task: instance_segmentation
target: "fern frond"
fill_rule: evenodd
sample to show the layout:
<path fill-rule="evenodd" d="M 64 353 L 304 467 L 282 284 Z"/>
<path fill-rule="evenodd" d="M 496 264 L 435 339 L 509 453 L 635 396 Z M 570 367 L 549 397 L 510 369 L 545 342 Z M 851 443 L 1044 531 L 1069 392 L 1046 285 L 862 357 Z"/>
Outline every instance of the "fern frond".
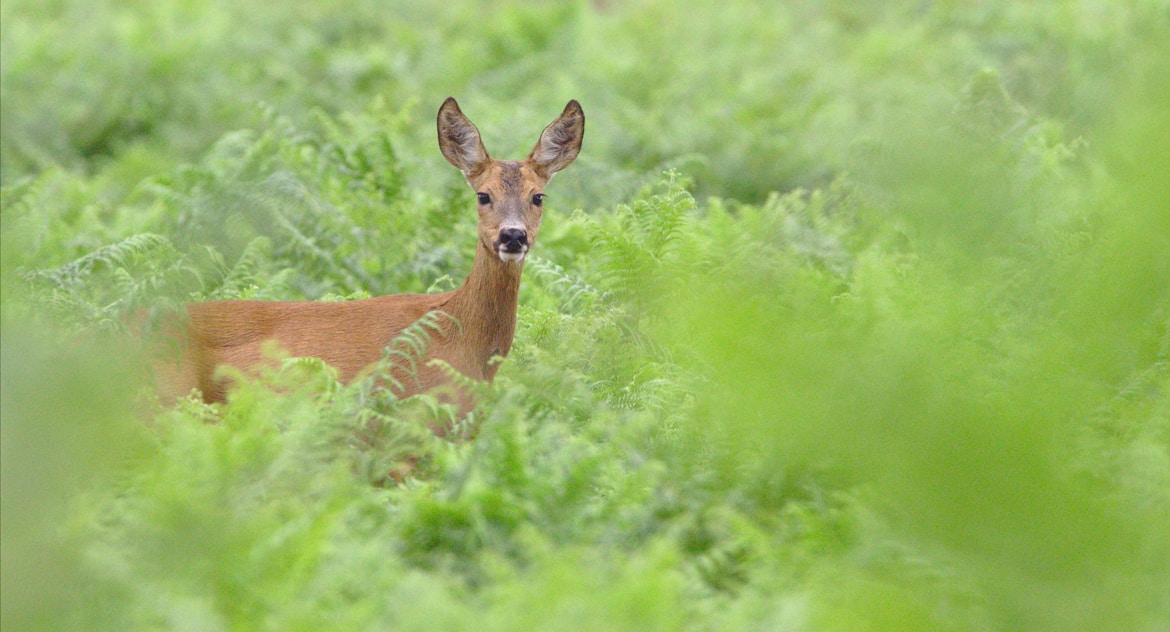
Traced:
<path fill-rule="evenodd" d="M 444 320 L 462 335 L 462 326 L 458 319 L 440 310 L 431 310 L 404 329 L 387 344 L 377 370 L 372 373 L 369 379 L 371 389 L 380 381 L 387 382 L 392 392 L 401 393 L 407 389 L 395 374 L 397 373 L 409 379 L 415 379 L 418 374 L 418 366 L 435 336 L 441 336 L 445 334 Z"/>
<path fill-rule="evenodd" d="M 103 265 L 110 268 L 129 267 L 136 259 L 144 258 L 154 251 L 171 247 L 171 242 L 165 237 L 152 233 L 140 233 L 128 237 L 119 242 L 107 245 L 54 269 L 33 271 L 29 276 L 44 279 L 60 287 L 69 287 L 83 282 L 99 268 Z"/>
<path fill-rule="evenodd" d="M 456 289 L 460 286 L 450 275 L 444 274 L 438 278 L 426 289 L 425 293 L 428 294 L 440 293 Z"/>
<path fill-rule="evenodd" d="M 164 311 L 177 307 L 181 288 L 189 284 L 190 277 L 201 283 L 198 273 L 165 237 L 150 233 L 141 233 L 102 247 L 56 268 L 20 270 L 20 278 L 29 286 L 35 303 L 42 307 L 42 312 L 54 315 L 74 327 L 112 331 L 127 326 L 126 315 L 142 308 L 148 308 L 150 323 Z"/>
<path fill-rule="evenodd" d="M 656 260 L 661 260 L 674 238 L 678 236 L 685 223 L 686 215 L 696 208 L 695 200 L 685 188 L 690 183 L 673 170 L 668 170 L 664 174 L 666 191 L 648 198 L 635 201 L 628 209 L 637 222 L 643 236 L 642 241 L 644 246 Z"/>
<path fill-rule="evenodd" d="M 259 236 L 250 241 L 234 265 L 228 270 L 221 254 L 209 245 L 206 250 L 209 256 L 224 272 L 223 279 L 215 290 L 211 293 L 210 298 L 217 300 L 242 298 L 245 291 L 260 284 L 260 272 L 266 263 L 272 259 L 272 242 L 267 236 Z"/>
<path fill-rule="evenodd" d="M 654 279 L 673 261 L 678 261 L 679 241 L 693 224 L 690 214 L 696 207 L 694 199 L 686 189 L 686 182 L 673 171 L 667 171 L 660 183 L 664 191 L 652 194 L 648 192 L 630 204 L 618 205 L 608 224 L 604 224 L 583 214 L 575 214 L 575 219 L 587 223 L 600 277 L 604 284 L 618 294 L 629 295 L 641 288 L 654 285 Z"/>
<path fill-rule="evenodd" d="M 427 366 L 436 368 L 442 372 L 449 382 L 459 389 L 473 394 L 482 395 L 486 394 L 490 389 L 490 385 L 485 382 L 471 378 L 462 373 L 453 367 L 448 363 L 440 359 L 432 359 L 427 362 Z"/>
<path fill-rule="evenodd" d="M 598 300 L 604 298 L 603 293 L 584 280 L 581 276 L 568 273 L 563 267 L 551 261 L 538 256 L 532 256 L 529 261 L 528 265 L 536 278 L 560 300 L 563 310 L 571 312 L 586 309 Z"/>

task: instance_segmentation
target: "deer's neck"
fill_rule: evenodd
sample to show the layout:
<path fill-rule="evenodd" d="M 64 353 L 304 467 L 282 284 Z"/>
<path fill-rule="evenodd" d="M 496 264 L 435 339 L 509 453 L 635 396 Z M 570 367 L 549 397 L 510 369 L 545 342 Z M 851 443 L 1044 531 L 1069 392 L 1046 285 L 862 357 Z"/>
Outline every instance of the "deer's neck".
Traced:
<path fill-rule="evenodd" d="M 462 287 L 455 290 L 446 308 L 462 325 L 463 334 L 461 348 L 469 369 L 483 371 L 483 379 L 492 380 L 497 366 L 489 361 L 495 355 L 507 356 L 515 334 L 519 286 L 524 262 L 505 262 L 480 242 L 472 270 Z"/>

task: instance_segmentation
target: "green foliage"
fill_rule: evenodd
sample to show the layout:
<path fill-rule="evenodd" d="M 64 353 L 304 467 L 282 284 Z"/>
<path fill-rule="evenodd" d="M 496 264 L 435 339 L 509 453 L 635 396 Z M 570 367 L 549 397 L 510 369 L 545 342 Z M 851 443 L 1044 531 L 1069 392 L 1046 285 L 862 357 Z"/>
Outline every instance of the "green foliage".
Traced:
<path fill-rule="evenodd" d="M 520 2 L 272 3 L 9 1 L 0 6 L 0 160 L 4 629 L 1160 630 L 1170 616 L 1170 224 L 1167 13 L 1163 2 L 982 3 Z M 581 99 L 590 121 L 581 159 L 551 185 L 540 239 L 525 265 L 515 343 L 492 386 L 451 376 L 478 394 L 478 408 L 464 420 L 432 394 L 395 398 L 437 332 L 462 325 L 434 312 L 389 342 L 379 366 L 349 385 L 319 359 L 284 357 L 257 371 L 226 370 L 236 384 L 223 405 L 188 398 L 167 409 L 149 401 L 136 339 L 185 300 L 335 300 L 454 289 L 469 269 L 476 239 L 472 193 L 434 150 L 433 107 L 454 93 L 498 157 L 522 157 L 568 97 Z"/>

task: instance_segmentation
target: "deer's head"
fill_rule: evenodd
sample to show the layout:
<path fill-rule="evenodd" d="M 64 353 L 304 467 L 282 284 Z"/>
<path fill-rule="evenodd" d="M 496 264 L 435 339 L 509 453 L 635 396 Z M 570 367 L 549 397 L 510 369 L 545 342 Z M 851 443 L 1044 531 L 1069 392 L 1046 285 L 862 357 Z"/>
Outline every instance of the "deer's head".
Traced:
<path fill-rule="evenodd" d="M 584 114 L 577 100 L 570 100 L 561 115 L 545 128 L 529 156 L 522 161 L 505 161 L 492 159 L 486 150 L 476 127 L 461 111 L 454 98 L 448 98 L 439 109 L 437 120 L 439 146 L 445 158 L 461 171 L 477 196 L 479 217 L 478 230 L 480 245 L 506 262 L 521 262 L 534 244 L 542 216 L 543 190 L 554 174 L 568 166 L 577 156 L 580 150 L 584 131 Z"/>

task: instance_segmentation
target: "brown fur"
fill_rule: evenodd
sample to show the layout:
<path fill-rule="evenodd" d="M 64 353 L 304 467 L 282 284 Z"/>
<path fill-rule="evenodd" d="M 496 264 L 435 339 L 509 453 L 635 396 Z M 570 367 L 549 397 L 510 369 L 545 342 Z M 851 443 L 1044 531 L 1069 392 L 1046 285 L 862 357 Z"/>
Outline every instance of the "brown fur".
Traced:
<path fill-rule="evenodd" d="M 263 347 L 271 340 L 295 357 L 318 357 L 337 369 L 343 382 L 352 380 L 381 358 L 384 349 L 402 330 L 435 309 L 456 319 L 458 326 L 441 318 L 442 334 L 434 334 L 415 377 L 403 380 L 404 396 L 439 388 L 449 382 L 444 372 L 426 361 L 440 359 L 471 379 L 492 382 L 498 366 L 491 358 L 508 355 L 514 336 L 519 285 L 524 261 L 503 261 L 497 250 L 502 228 L 524 229 L 529 249 L 535 242 L 543 209 L 535 200 L 554 173 L 568 166 L 579 153 L 585 120 L 578 102 L 571 100 L 559 118 L 545 129 L 529 157 L 522 161 L 496 161 L 489 156 L 474 125 L 463 115 L 454 99 L 448 98 L 439 110 L 437 121 L 440 149 L 450 163 L 460 169 L 475 192 L 489 194 L 491 203 L 479 206 L 478 242 L 473 267 L 462 287 L 437 295 L 397 294 L 350 302 L 297 302 L 223 301 L 188 304 L 185 325 L 175 333 L 183 352 L 179 361 L 159 361 L 155 366 L 159 394 L 166 401 L 198 389 L 208 402 L 223 401 L 228 384 L 215 378 L 215 368 L 224 364 L 246 369 L 264 362 Z M 464 413 L 472 407 L 467 397 L 457 397 Z"/>

